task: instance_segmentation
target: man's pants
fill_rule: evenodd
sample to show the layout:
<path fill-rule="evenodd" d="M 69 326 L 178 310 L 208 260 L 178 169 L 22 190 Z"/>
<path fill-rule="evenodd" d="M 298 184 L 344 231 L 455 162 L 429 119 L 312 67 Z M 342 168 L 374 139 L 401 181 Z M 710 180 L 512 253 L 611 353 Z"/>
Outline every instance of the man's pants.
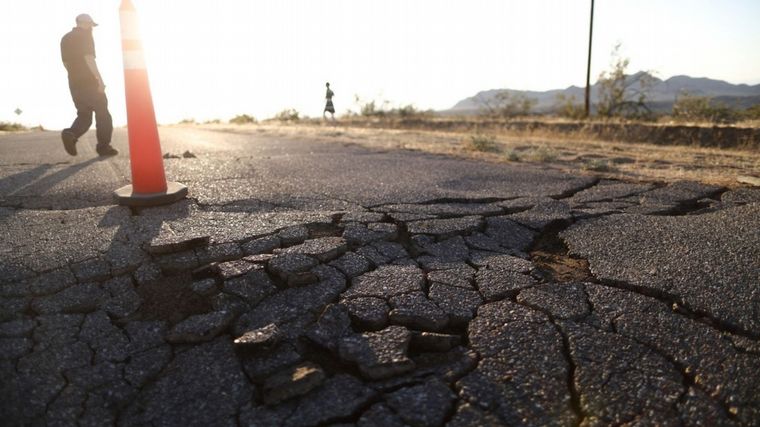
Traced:
<path fill-rule="evenodd" d="M 71 93 L 77 112 L 77 116 L 70 128 L 64 129 L 72 132 L 77 139 L 85 133 L 86 133 L 92 124 L 92 114 L 95 113 L 96 124 L 97 146 L 107 146 L 110 144 L 113 130 L 112 118 L 108 110 L 108 101 L 105 93 L 99 93 L 97 85 L 88 85 L 86 86 L 70 86 Z"/>

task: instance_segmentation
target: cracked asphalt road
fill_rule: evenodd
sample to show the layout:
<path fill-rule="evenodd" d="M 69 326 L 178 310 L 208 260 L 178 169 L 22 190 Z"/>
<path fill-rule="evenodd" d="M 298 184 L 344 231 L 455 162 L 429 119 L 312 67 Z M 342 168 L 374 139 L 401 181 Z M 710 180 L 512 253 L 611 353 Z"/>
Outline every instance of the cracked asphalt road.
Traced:
<path fill-rule="evenodd" d="M 180 128 L 161 128 L 163 150 L 180 156 L 164 160 L 168 178 L 188 184 L 191 198 L 170 206 L 136 210 L 112 205 L 111 191 L 129 182 L 128 158 L 95 159 L 93 134 L 85 135 L 76 158 L 66 156 L 55 132 L 0 135 L 0 415 L 6 425 L 338 425 L 381 426 L 578 425 L 759 425 L 760 411 L 760 189 L 729 189 L 688 182 L 646 184 L 601 180 L 532 167 L 485 163 L 406 151 L 381 151 L 346 143 L 321 143 Z M 117 129 L 114 144 L 127 152 L 125 131 Z"/>

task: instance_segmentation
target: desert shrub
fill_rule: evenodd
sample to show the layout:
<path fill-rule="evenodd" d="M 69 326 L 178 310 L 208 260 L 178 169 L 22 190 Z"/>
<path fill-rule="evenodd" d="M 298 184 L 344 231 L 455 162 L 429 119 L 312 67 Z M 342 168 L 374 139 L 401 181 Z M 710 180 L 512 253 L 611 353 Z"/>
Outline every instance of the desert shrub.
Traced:
<path fill-rule="evenodd" d="M 575 96 L 567 96 L 563 93 L 560 93 L 556 96 L 554 109 L 559 116 L 577 120 L 585 118 L 585 109 L 583 105 L 577 102 Z"/>
<path fill-rule="evenodd" d="M 471 135 L 469 141 L 467 141 L 467 148 L 474 151 L 483 152 L 494 152 L 498 151 L 498 144 L 496 140 L 492 137 L 487 135 L 477 134 L 475 135 Z"/>
<path fill-rule="evenodd" d="M 558 153 L 550 147 L 544 146 L 540 146 L 542 147 L 535 148 L 529 151 L 525 157 L 529 160 L 535 162 L 552 162 L 558 158 Z"/>
<path fill-rule="evenodd" d="M 627 68 L 630 62 L 629 58 L 620 57 L 620 43 L 613 48 L 611 69 L 601 73 L 597 82 L 599 89 L 599 99 L 597 103 L 597 113 L 604 117 L 619 117 L 643 119 L 651 118 L 652 113 L 646 103 L 649 92 L 655 84 L 654 76 L 649 72 L 642 72 L 631 75 L 626 74 Z"/>
<path fill-rule="evenodd" d="M 365 117 L 396 117 L 405 118 L 425 116 L 432 114 L 431 110 L 423 111 L 411 104 L 390 108 L 391 103 L 387 99 L 381 102 L 375 100 L 365 101 L 356 94 L 353 101 L 358 108 L 358 114 Z M 349 111 L 349 115 L 355 115 L 356 113 Z"/>
<path fill-rule="evenodd" d="M 711 106 L 712 113 L 709 120 L 711 123 L 724 124 L 731 124 L 735 123 L 741 119 L 741 113 L 722 102 L 713 102 Z"/>
<path fill-rule="evenodd" d="M 28 129 L 24 126 L 18 123 L 4 122 L 0 122 L 0 131 L 20 131 Z"/>
<path fill-rule="evenodd" d="M 194 124 L 196 123 L 195 119 L 191 118 L 186 118 L 179 121 L 178 124 Z"/>
<path fill-rule="evenodd" d="M 369 101 L 363 100 L 360 96 L 355 94 L 354 97 L 354 103 L 358 109 L 358 115 L 366 117 L 371 117 L 384 116 L 385 114 L 384 108 L 378 105 L 378 103 L 374 100 Z M 385 106 L 389 102 L 384 101 L 382 105 Z"/>
<path fill-rule="evenodd" d="M 421 110 L 416 107 L 412 104 L 409 104 L 391 109 L 385 112 L 389 116 L 404 118 L 412 118 L 429 117 L 434 114 L 433 110 Z"/>
<path fill-rule="evenodd" d="M 204 124 L 220 124 L 221 122 L 221 120 L 219 119 L 212 119 L 204 122 Z"/>
<path fill-rule="evenodd" d="M 740 119 L 740 113 L 721 102 L 713 102 L 710 97 L 693 95 L 683 91 L 677 98 L 673 106 L 672 115 L 676 120 L 698 122 L 703 121 L 713 123 L 724 123 L 722 124 L 734 123 Z"/>
<path fill-rule="evenodd" d="M 508 149 L 505 153 L 507 160 L 514 162 L 519 162 L 522 160 L 519 152 L 513 149 Z"/>
<path fill-rule="evenodd" d="M 284 121 L 296 121 L 300 120 L 300 114 L 296 109 L 288 108 L 290 109 L 285 109 L 276 114 L 274 117 L 275 120 Z"/>
<path fill-rule="evenodd" d="M 710 103 L 710 98 L 705 96 L 698 96 L 692 95 L 686 92 L 682 92 L 676 99 L 672 108 L 672 114 L 674 119 L 685 121 L 701 121 L 706 119 L 709 117 Z"/>
<path fill-rule="evenodd" d="M 760 120 L 760 104 L 757 104 L 746 109 L 743 113 L 745 119 L 752 120 Z"/>
<path fill-rule="evenodd" d="M 240 114 L 230 119 L 229 122 L 231 124 L 243 125 L 244 124 L 253 124 L 257 123 L 257 120 L 253 116 L 246 114 Z"/>
<path fill-rule="evenodd" d="M 384 115 L 385 112 L 377 107 L 375 101 L 364 102 L 360 107 L 360 114 L 365 117 L 380 116 Z"/>
<path fill-rule="evenodd" d="M 530 114 L 537 103 L 537 99 L 529 98 L 522 94 L 505 91 L 496 93 L 492 98 L 487 98 L 480 96 L 476 98 L 476 102 L 479 104 L 481 113 L 493 117 L 502 117 L 506 118 Z"/>
<path fill-rule="evenodd" d="M 381 102 L 373 100 L 365 101 L 357 95 L 354 95 L 354 102 L 358 108 L 359 115 L 366 117 L 383 117 L 391 113 L 389 106 L 390 102 L 386 100 Z M 411 105 L 407 107 L 413 108 Z"/>
<path fill-rule="evenodd" d="M 416 116 L 421 115 L 422 112 L 413 105 L 409 103 L 408 105 L 393 109 L 391 112 L 392 114 L 397 115 L 401 117 L 412 117 Z"/>

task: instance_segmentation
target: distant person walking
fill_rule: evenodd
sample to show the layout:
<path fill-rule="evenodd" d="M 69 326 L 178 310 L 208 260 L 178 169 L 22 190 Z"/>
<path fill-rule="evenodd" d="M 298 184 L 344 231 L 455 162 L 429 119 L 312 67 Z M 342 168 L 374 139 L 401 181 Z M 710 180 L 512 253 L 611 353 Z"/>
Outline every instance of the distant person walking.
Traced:
<path fill-rule="evenodd" d="M 330 84 L 328 81 L 326 84 L 327 89 L 326 90 L 326 104 L 323 113 L 323 118 L 327 119 L 326 118 L 326 112 L 330 112 L 333 122 L 335 119 L 334 115 L 335 111 L 334 106 L 332 100 L 333 95 L 334 97 L 334 92 L 330 88 Z"/>
<path fill-rule="evenodd" d="M 64 147 L 67 153 L 73 156 L 77 154 L 76 143 L 81 136 L 88 131 L 92 124 L 92 114 L 95 113 L 97 142 L 96 149 L 97 153 L 102 156 L 111 156 L 119 153 L 110 145 L 113 129 L 112 118 L 108 110 L 108 103 L 105 93 L 105 87 L 95 61 L 95 53 L 92 29 L 97 25 L 88 14 L 81 14 L 76 17 L 76 26 L 61 39 L 61 57 L 68 74 L 69 87 L 73 101 L 77 111 L 77 116 L 70 128 L 64 129 L 61 134 Z"/>

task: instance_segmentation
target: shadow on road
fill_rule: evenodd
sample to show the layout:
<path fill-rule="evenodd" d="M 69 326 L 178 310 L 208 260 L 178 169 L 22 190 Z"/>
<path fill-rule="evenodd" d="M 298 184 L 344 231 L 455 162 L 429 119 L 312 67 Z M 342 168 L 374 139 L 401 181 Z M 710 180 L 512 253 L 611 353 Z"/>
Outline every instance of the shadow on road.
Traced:
<path fill-rule="evenodd" d="M 46 173 L 46 171 L 53 166 L 50 164 L 42 164 L 31 169 L 20 172 L 0 179 L 0 193 L 12 194 L 17 190 L 9 192 L 5 188 L 13 188 L 25 185 L 27 185 Z"/>
<path fill-rule="evenodd" d="M 105 213 L 97 225 L 98 228 L 105 228 L 118 227 L 105 254 L 106 257 L 115 269 L 123 268 L 127 270 L 136 268 L 150 258 L 145 250 L 146 246 L 156 237 L 160 234 L 165 222 L 183 219 L 190 216 L 190 205 L 188 201 L 182 201 L 172 205 L 152 208 L 145 208 L 139 211 L 132 211 L 128 208 L 121 206 L 114 206 L 109 209 Z"/>
<path fill-rule="evenodd" d="M 59 183 L 65 180 L 94 163 L 104 161 L 106 158 L 96 157 L 89 160 L 69 166 L 28 184 L 7 194 L 14 195 L 22 190 L 33 195 L 41 195 L 49 190 Z M 44 171 L 29 179 L 32 179 L 43 174 Z M 49 168 L 51 165 L 40 165 Z M 8 179 L 16 177 L 16 175 L 7 178 Z M 0 189 L 3 187 L 0 184 Z M 37 169 L 36 167 L 33 171 Z M 20 173 L 24 174 L 25 172 Z"/>

